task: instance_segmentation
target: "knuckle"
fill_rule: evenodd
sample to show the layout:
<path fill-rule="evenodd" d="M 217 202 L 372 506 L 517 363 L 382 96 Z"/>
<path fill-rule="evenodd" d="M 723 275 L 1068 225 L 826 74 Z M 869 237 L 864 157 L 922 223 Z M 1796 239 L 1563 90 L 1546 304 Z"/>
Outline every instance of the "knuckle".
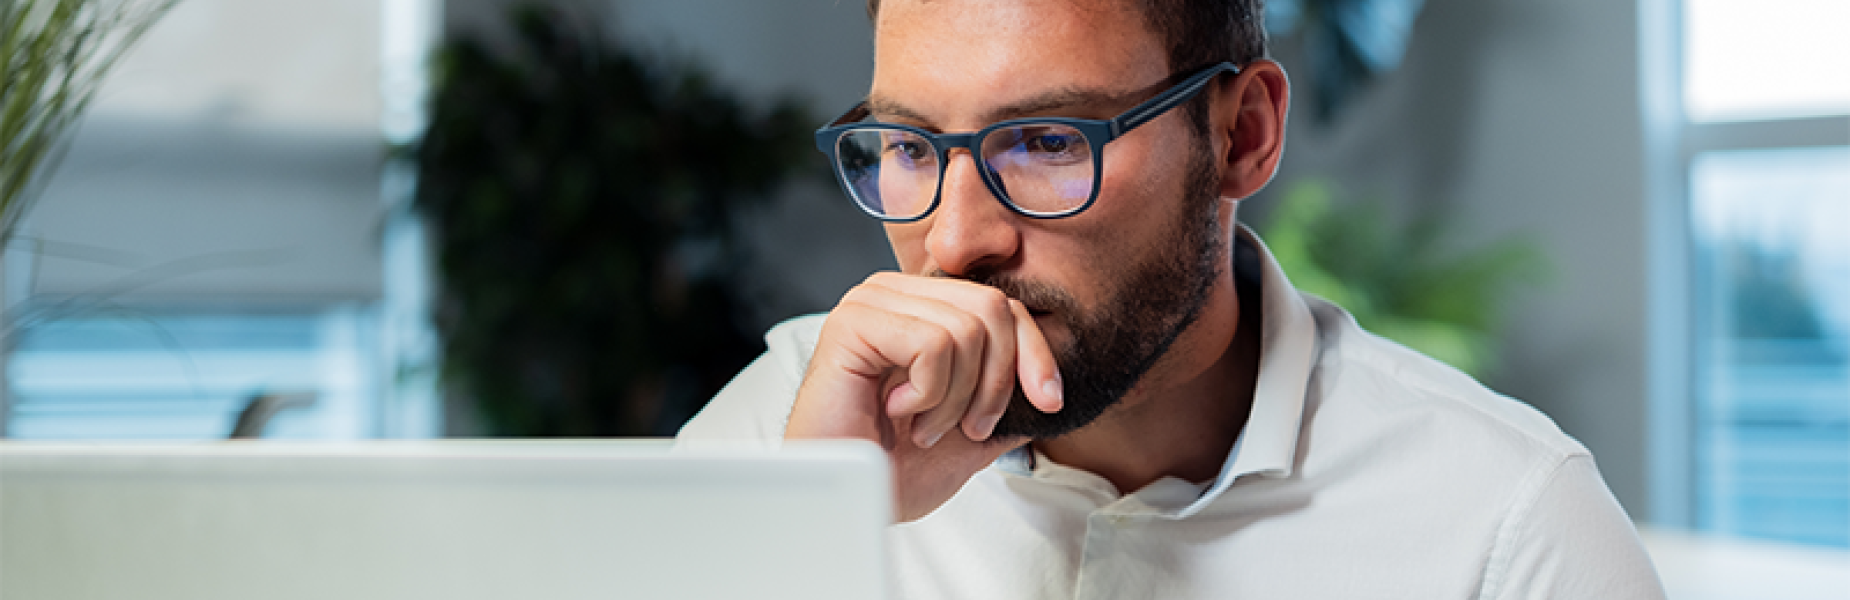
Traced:
<path fill-rule="evenodd" d="M 850 293 L 858 293 L 867 294 L 889 292 L 896 289 L 895 274 L 887 272 L 876 272 L 865 279 L 851 289 Z"/>
<path fill-rule="evenodd" d="M 868 286 L 864 285 L 852 287 L 847 293 L 845 293 L 837 304 L 837 308 L 853 308 L 859 306 L 866 306 L 872 298 L 869 298 L 877 292 Z"/>
<path fill-rule="evenodd" d="M 1006 318 L 1013 314 L 1009 302 L 1009 297 L 1000 290 L 993 288 L 985 288 L 985 293 L 981 294 L 978 300 L 978 308 L 986 314 L 996 318 Z"/>
<path fill-rule="evenodd" d="M 925 334 L 928 338 L 929 346 L 938 351 L 950 351 L 955 349 L 958 344 L 957 334 L 952 329 L 940 324 L 934 324 L 935 326 L 927 328 Z"/>
<path fill-rule="evenodd" d="M 938 371 L 949 372 L 954 366 L 957 347 L 953 337 L 945 330 L 940 327 L 925 327 L 920 330 L 918 338 L 921 343 L 914 351 L 916 356 L 915 365 L 926 372 L 924 376 L 936 382 L 940 379 Z M 935 385 L 942 385 L 941 381 Z"/>
<path fill-rule="evenodd" d="M 949 328 L 949 332 L 960 347 L 975 351 L 981 349 L 987 338 L 987 328 L 981 318 L 965 313 L 961 313 L 956 316 L 955 322 Z"/>

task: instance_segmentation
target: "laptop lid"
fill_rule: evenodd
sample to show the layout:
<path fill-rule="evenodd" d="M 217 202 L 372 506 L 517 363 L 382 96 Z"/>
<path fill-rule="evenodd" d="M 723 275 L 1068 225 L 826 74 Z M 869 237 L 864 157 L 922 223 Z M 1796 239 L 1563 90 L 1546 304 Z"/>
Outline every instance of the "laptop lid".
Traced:
<path fill-rule="evenodd" d="M 859 599 L 885 597 L 886 558 L 881 539 L 891 511 L 885 457 L 873 446 L 848 443 L 798 444 L 776 451 L 735 448 L 674 451 L 666 441 L 446 442 L 315 445 L 227 442 L 199 445 L 89 445 L 0 443 L 0 598 L 181 600 L 310 599 L 668 598 Z"/>

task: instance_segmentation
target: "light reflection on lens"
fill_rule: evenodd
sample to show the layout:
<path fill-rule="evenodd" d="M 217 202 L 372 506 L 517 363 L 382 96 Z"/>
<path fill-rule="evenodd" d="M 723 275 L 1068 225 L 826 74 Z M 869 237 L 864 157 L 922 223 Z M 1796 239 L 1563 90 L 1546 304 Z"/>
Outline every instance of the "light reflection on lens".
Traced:
<path fill-rule="evenodd" d="M 1082 132 L 1068 125 L 1035 123 L 996 129 L 979 141 L 988 183 L 1003 200 L 1018 210 L 1039 216 L 1062 214 L 1082 207 L 1093 195 L 1097 170 L 1095 149 Z M 870 213 L 886 218 L 907 219 L 919 217 L 931 208 L 939 190 L 943 170 L 939 152 L 927 138 L 915 132 L 887 127 L 849 130 L 840 137 L 836 154 L 840 173 L 854 200 Z"/>

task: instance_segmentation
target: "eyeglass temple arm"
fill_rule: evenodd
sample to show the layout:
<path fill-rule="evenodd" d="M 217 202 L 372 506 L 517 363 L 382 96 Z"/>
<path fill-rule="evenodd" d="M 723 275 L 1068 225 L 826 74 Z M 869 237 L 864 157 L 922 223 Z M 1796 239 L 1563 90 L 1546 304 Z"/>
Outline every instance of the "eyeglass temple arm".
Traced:
<path fill-rule="evenodd" d="M 1230 62 L 1223 62 L 1195 73 L 1176 86 L 1134 107 L 1111 121 L 1111 133 L 1114 138 L 1156 117 L 1174 106 L 1195 96 L 1215 77 L 1224 72 L 1239 73 L 1239 67 Z M 870 113 L 864 99 L 835 120 L 827 127 L 834 127 L 864 120 Z"/>
<path fill-rule="evenodd" d="M 861 121 L 869 117 L 870 111 L 867 107 L 866 99 L 859 102 L 824 128 L 840 126 Z"/>
<path fill-rule="evenodd" d="M 1223 62 L 1204 69 L 1189 77 L 1176 86 L 1134 107 L 1111 121 L 1111 133 L 1114 138 L 1160 115 L 1176 105 L 1193 97 L 1218 75 L 1224 72 L 1240 73 L 1239 67 L 1231 62 Z"/>

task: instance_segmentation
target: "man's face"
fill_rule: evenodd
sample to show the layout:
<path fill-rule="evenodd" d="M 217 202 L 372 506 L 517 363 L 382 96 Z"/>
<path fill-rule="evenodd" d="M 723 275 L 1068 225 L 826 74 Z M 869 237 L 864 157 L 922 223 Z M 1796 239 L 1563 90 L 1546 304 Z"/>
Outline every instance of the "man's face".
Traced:
<path fill-rule="evenodd" d="M 1129 392 L 1197 316 L 1223 263 L 1215 164 L 1180 107 L 1106 145 L 1098 202 L 1080 215 L 1054 220 L 1029 219 L 1009 211 L 986 189 L 967 154 L 954 154 L 945 171 L 939 207 L 919 222 L 887 225 L 889 238 L 904 272 L 966 278 L 995 286 L 1027 304 L 1054 349 L 1065 383 L 1065 410 L 1049 416 L 1031 408 L 1018 393 L 995 434 L 1052 438 L 1088 424 Z M 876 69 L 869 104 L 877 118 L 943 132 L 973 131 L 1000 120 L 1038 116 L 1110 119 L 1170 82 L 1166 54 L 1133 6 L 1115 0 L 890 0 L 883 3 L 876 24 Z"/>

